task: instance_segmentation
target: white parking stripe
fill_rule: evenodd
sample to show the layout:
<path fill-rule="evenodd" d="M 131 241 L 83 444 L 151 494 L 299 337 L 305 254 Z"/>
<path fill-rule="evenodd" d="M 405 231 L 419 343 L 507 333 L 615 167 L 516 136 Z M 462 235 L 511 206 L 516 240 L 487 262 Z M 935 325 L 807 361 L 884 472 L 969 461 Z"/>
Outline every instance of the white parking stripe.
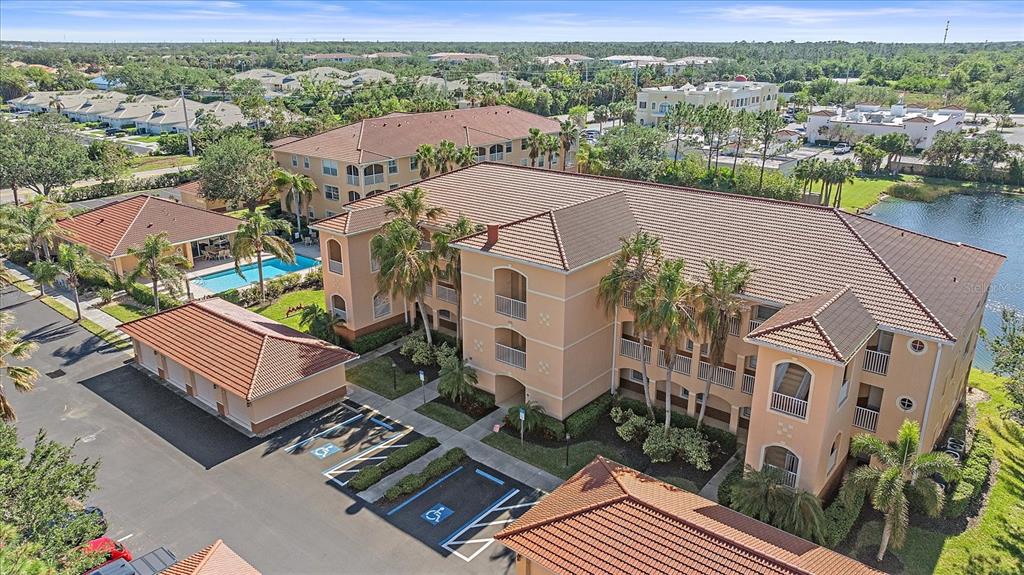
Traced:
<path fill-rule="evenodd" d="M 514 509 L 524 507 L 529 507 L 533 506 L 537 502 L 530 502 L 526 503 L 515 504 L 509 506 L 499 507 L 492 510 L 493 511 L 501 511 Z"/>
<path fill-rule="evenodd" d="M 515 518 L 502 519 L 490 521 L 485 521 L 486 517 L 496 512 L 500 515 L 503 512 L 518 508 L 535 506 L 536 501 L 503 506 L 499 505 L 517 494 L 519 490 L 515 493 L 511 493 L 504 500 L 500 501 L 498 506 L 488 511 L 486 515 L 475 522 L 465 527 L 453 536 L 451 540 L 444 543 L 442 547 L 465 561 L 470 562 L 488 548 L 494 541 L 493 537 L 465 540 L 456 540 L 458 536 L 473 529 L 487 526 L 504 525 L 513 522 Z M 452 547 L 457 546 L 482 543 L 481 547 L 467 557 Z"/>
<path fill-rule="evenodd" d="M 346 460 L 334 467 L 323 472 L 324 476 L 341 486 L 347 485 L 348 481 L 339 481 L 336 476 L 342 474 L 338 470 L 350 464 L 353 464 L 370 458 L 364 456 L 375 451 L 392 447 L 398 447 L 392 444 L 411 432 L 411 427 L 405 432 L 385 441 L 380 444 L 371 447 Z M 401 446 L 407 445 L 403 443 Z"/>
<path fill-rule="evenodd" d="M 288 452 L 309 442 L 342 427 L 351 422 L 364 416 L 363 414 L 359 414 L 335 425 L 330 428 L 299 442 L 285 448 L 284 451 Z"/>

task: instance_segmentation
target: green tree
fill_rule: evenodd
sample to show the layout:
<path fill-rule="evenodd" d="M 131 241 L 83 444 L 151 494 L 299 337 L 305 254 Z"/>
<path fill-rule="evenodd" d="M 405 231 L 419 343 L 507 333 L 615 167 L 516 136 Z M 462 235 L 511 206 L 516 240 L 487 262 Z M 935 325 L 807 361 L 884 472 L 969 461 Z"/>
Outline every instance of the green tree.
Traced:
<path fill-rule="evenodd" d="M 666 133 L 658 128 L 630 124 L 619 127 L 612 128 L 602 136 L 600 142 L 605 171 L 611 175 L 637 180 L 654 181 L 659 173 L 663 159 Z"/>
<path fill-rule="evenodd" d="M 445 215 L 446 211 L 443 207 L 429 206 L 426 202 L 426 192 L 421 188 L 417 186 L 410 189 L 404 189 L 394 194 L 389 194 L 385 199 L 385 216 L 403 220 L 419 230 L 426 222 L 435 222 L 441 217 Z M 386 222 L 382 228 L 387 226 Z"/>
<path fill-rule="evenodd" d="M 40 292 L 40 297 L 45 297 L 45 288 L 54 284 L 61 273 L 56 264 L 47 260 L 38 260 L 33 262 L 30 268 L 33 274 L 33 278 L 39 286 Z"/>
<path fill-rule="evenodd" d="M 435 149 L 435 169 L 438 173 L 443 174 L 447 173 L 451 170 L 457 154 L 457 148 L 455 142 L 448 140 L 442 140 Z"/>
<path fill-rule="evenodd" d="M 20 142 L 19 131 L 15 123 L 0 119 L 0 188 L 11 188 L 15 207 L 20 205 L 19 189 L 29 177 L 23 147 Z M 7 67 L 0 67 L 1 72 Z"/>
<path fill-rule="evenodd" d="M 536 162 L 544 150 L 545 144 L 545 135 L 537 128 L 530 128 L 527 140 L 528 151 L 531 167 L 536 167 Z"/>
<path fill-rule="evenodd" d="M 209 145 L 203 154 L 197 167 L 202 181 L 202 195 L 207 198 L 224 200 L 233 208 L 243 207 L 252 212 L 265 200 L 273 188 L 273 173 L 275 165 L 264 145 L 252 137 L 240 133 L 227 136 Z"/>
<path fill-rule="evenodd" d="M 173 296 L 180 294 L 183 283 L 187 292 L 187 281 L 184 270 L 191 266 L 189 260 L 179 252 L 169 240 L 167 231 L 159 233 L 147 235 L 141 245 L 129 247 L 127 253 L 136 259 L 136 266 L 127 274 L 125 281 L 130 285 L 135 283 L 140 277 L 147 277 L 151 282 L 155 312 L 160 313 L 160 303 L 158 287 L 161 282 Z"/>
<path fill-rule="evenodd" d="M 441 366 L 438 384 L 438 393 L 452 403 L 463 404 L 475 398 L 478 377 L 476 371 L 468 361 L 463 361 L 454 355 Z"/>
<path fill-rule="evenodd" d="M 983 338 L 992 351 L 994 363 L 993 368 L 994 372 L 1007 378 L 1005 388 L 1012 404 L 1008 410 L 1008 415 L 1019 422 L 1024 421 L 1024 314 L 1005 306 L 1001 312 L 1001 320 L 1000 331 L 996 336 L 983 332 Z"/>
<path fill-rule="evenodd" d="M 241 261 L 256 258 L 261 302 L 265 301 L 266 295 L 263 268 L 263 253 L 267 252 L 287 263 L 295 263 L 295 254 L 294 250 L 288 241 L 276 235 L 275 231 L 290 235 L 290 225 L 286 221 L 278 219 L 272 219 L 262 212 L 251 211 L 245 214 L 245 220 L 239 226 L 231 247 L 235 270 L 238 275 L 244 278 L 241 268 Z"/>
<path fill-rule="evenodd" d="M 70 212 L 65 204 L 57 203 L 42 196 L 29 203 L 22 205 L 13 212 L 13 222 L 14 232 L 26 240 L 26 248 L 33 253 L 35 260 L 39 261 L 39 254 L 40 248 L 45 256 L 49 260 L 51 248 L 56 242 L 58 236 L 62 231 L 59 221 L 70 217 Z"/>
<path fill-rule="evenodd" d="M 24 339 L 24 332 L 11 326 L 15 320 L 13 314 L 6 312 L 0 312 L 0 373 L 4 377 L 0 377 L 0 420 L 7 422 L 14 421 L 16 417 L 13 407 L 10 403 L 4 385 L 4 380 L 9 380 L 18 392 L 29 392 L 33 387 L 34 382 L 38 379 L 39 373 L 35 368 L 25 365 L 13 365 L 10 360 L 27 361 L 37 347 L 35 343 Z"/>
<path fill-rule="evenodd" d="M 861 488 L 869 492 L 873 507 L 884 516 L 883 530 L 877 560 L 882 560 L 889 545 L 899 550 L 904 541 L 909 520 L 909 494 L 913 492 L 927 514 L 934 516 L 941 511 L 944 501 L 944 494 L 941 486 L 932 478 L 937 474 L 948 482 L 958 478 L 958 467 L 956 461 L 945 452 L 919 452 L 920 428 L 918 422 L 907 419 L 900 427 L 895 441 L 886 442 L 872 434 L 857 434 L 851 439 L 850 452 L 856 456 L 871 456 L 878 465 L 860 466 L 847 477 L 854 488 Z"/>
<path fill-rule="evenodd" d="M 474 148 L 470 146 L 464 146 L 458 149 L 453 159 L 454 164 L 461 168 L 468 167 L 476 163 L 476 152 Z"/>
<path fill-rule="evenodd" d="M 575 144 L 580 140 L 580 125 L 572 119 L 561 121 L 560 126 L 559 138 L 561 143 L 562 155 L 562 171 L 566 171 L 570 151 Z"/>
<path fill-rule="evenodd" d="M 418 166 L 420 179 L 425 179 L 430 177 L 432 170 L 436 164 L 436 155 L 434 147 L 429 144 L 422 144 L 417 148 L 415 158 Z"/>
<path fill-rule="evenodd" d="M 48 196 L 57 189 L 66 187 L 88 174 L 90 170 L 90 162 L 85 148 L 78 143 L 69 122 L 61 116 L 51 113 L 31 117 L 20 123 L 15 135 L 22 149 L 23 163 L 22 184 L 38 194 Z"/>
<path fill-rule="evenodd" d="M 754 118 L 753 133 L 753 138 L 758 147 L 761 161 L 758 188 L 759 192 L 763 187 L 765 166 L 767 158 L 771 155 L 772 147 L 779 142 L 776 133 L 786 125 L 779 115 L 775 110 L 764 110 Z"/>
<path fill-rule="evenodd" d="M 547 161 L 548 169 L 554 169 L 554 157 L 559 152 L 560 146 L 560 141 L 557 135 L 551 134 L 546 134 L 542 141 L 543 149 Z"/>
<path fill-rule="evenodd" d="M 457 330 L 456 338 L 460 343 L 462 338 L 461 321 L 462 316 L 461 299 L 462 286 L 461 265 L 461 251 L 451 244 L 460 238 L 470 235 L 477 231 L 477 227 L 467 216 L 461 215 L 455 222 L 432 234 L 432 257 L 434 264 L 434 275 L 452 282 L 459 296 L 456 303 Z"/>
<path fill-rule="evenodd" d="M 605 168 L 602 149 L 598 146 L 592 145 L 587 142 L 581 142 L 576 155 L 576 165 L 577 173 L 591 174 L 598 175 L 602 174 Z"/>
<path fill-rule="evenodd" d="M 672 107 L 663 119 L 663 126 L 670 131 L 675 130 L 673 162 L 678 165 L 680 144 L 684 136 L 690 136 L 697 123 L 699 116 L 698 108 L 693 104 L 686 102 L 681 102 Z"/>
<path fill-rule="evenodd" d="M 392 297 L 401 296 L 405 302 L 415 302 L 423 319 L 427 343 L 433 346 L 431 330 L 427 324 L 427 316 L 423 302 L 423 296 L 432 277 L 433 266 L 431 252 L 420 248 L 422 237 L 420 230 L 404 218 L 397 218 L 385 224 L 380 231 L 371 238 L 371 253 L 380 263 L 377 279 L 379 288 L 388 292 Z"/>
<path fill-rule="evenodd" d="M 318 305 L 313 304 L 302 307 L 300 318 L 300 326 L 306 328 L 309 334 L 334 344 L 338 344 L 338 336 L 334 328 L 336 325 L 345 323 L 345 321 L 324 309 Z"/>
<path fill-rule="evenodd" d="M 80 300 L 80 283 L 83 276 L 92 276 L 109 278 L 109 272 L 107 268 L 92 258 L 83 245 L 61 243 L 58 248 L 57 265 L 65 276 L 73 294 L 76 311 L 76 322 L 82 319 Z"/>
<path fill-rule="evenodd" d="M 91 143 L 87 149 L 87 154 L 92 163 L 92 175 L 98 178 L 104 183 L 111 181 L 116 182 L 128 173 L 132 155 L 124 146 L 109 140 L 96 140 Z"/>
<path fill-rule="evenodd" d="M 317 191 L 317 185 L 310 177 L 303 174 L 293 173 L 277 167 L 272 174 L 272 180 L 275 187 L 280 191 L 285 193 L 285 204 L 293 208 L 296 219 L 296 232 L 301 235 L 302 228 L 301 223 L 305 208 L 312 200 L 313 196 Z"/>
<path fill-rule="evenodd" d="M 704 146 L 708 148 L 707 170 L 711 172 L 712 159 L 717 163 L 717 155 L 726 142 L 726 138 L 731 128 L 732 120 L 730 110 L 716 104 L 700 108 L 698 126 L 704 142 Z"/>
<path fill-rule="evenodd" d="M 854 147 L 854 154 L 861 165 L 861 171 L 868 174 L 874 174 L 879 170 L 882 161 L 886 156 L 886 152 L 872 144 L 870 141 L 865 140 L 857 143 Z"/>
<path fill-rule="evenodd" d="M 802 490 L 796 490 L 785 485 L 781 471 L 775 468 L 766 466 L 760 470 L 754 470 L 748 466 L 742 478 L 732 488 L 732 508 L 744 514 L 806 539 L 822 542 L 824 538 L 825 517 L 819 499 L 812 493 Z"/>

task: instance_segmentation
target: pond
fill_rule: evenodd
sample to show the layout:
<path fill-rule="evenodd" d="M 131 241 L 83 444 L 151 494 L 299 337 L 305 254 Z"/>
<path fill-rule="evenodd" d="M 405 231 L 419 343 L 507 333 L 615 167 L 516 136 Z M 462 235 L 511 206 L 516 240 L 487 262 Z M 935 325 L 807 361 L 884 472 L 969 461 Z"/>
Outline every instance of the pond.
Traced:
<path fill-rule="evenodd" d="M 997 333 L 1000 325 L 1000 310 L 1005 306 L 1024 312 L 1024 196 L 993 193 L 955 194 L 942 197 L 931 203 L 908 201 L 890 198 L 881 202 L 870 210 L 870 216 L 876 220 L 950 241 L 968 244 L 1006 255 L 1007 259 L 992 284 L 983 321 L 984 328 L 990 333 Z M 979 342 L 975 363 L 978 368 L 988 370 L 993 366 L 991 354 L 984 342 Z"/>

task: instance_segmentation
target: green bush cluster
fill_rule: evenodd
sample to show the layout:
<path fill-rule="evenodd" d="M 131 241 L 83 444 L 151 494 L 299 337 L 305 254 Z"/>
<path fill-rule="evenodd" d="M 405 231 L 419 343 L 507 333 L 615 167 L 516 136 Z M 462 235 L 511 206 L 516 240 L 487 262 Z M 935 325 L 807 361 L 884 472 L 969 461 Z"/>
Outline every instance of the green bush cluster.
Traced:
<path fill-rule="evenodd" d="M 735 453 L 737 446 L 736 436 L 730 432 L 707 425 L 703 425 L 701 430 L 708 439 L 717 445 L 720 452 L 728 454 Z M 685 414 L 673 411 L 670 413 L 671 426 L 681 428 L 696 428 L 696 419 Z M 646 404 L 642 401 L 629 398 L 619 397 L 617 403 L 624 410 L 631 410 L 635 413 L 646 414 Z M 664 410 L 655 405 L 655 421 L 662 421 L 664 417 Z"/>
<path fill-rule="evenodd" d="M 418 332 L 406 339 L 401 348 L 400 353 L 415 364 L 421 366 L 436 365 L 443 366 L 449 361 L 457 357 L 456 349 L 446 342 L 436 340 L 434 345 L 428 344 L 423 333 Z"/>
<path fill-rule="evenodd" d="M 571 437 L 580 438 L 593 429 L 608 412 L 612 404 L 612 395 L 603 393 L 595 399 L 566 418 L 564 424 L 564 429 Z"/>
<path fill-rule="evenodd" d="M 404 477 L 385 492 L 384 499 L 388 501 L 393 501 L 401 497 L 412 493 L 422 488 L 429 482 L 456 468 L 465 457 L 465 451 L 460 448 L 453 448 L 440 457 L 430 462 L 423 471 Z"/>
<path fill-rule="evenodd" d="M 744 465 L 742 461 L 730 471 L 719 485 L 717 496 L 719 504 L 731 508 L 732 504 L 732 488 L 743 478 Z"/>
<path fill-rule="evenodd" d="M 8 256 L 9 261 L 20 266 L 27 266 L 35 260 L 33 253 L 31 251 L 23 249 L 17 249 Z"/>
<path fill-rule="evenodd" d="M 322 270 L 319 266 L 314 269 L 320 273 L 314 276 L 314 270 L 305 274 L 297 272 L 284 275 L 265 281 L 266 300 L 274 300 L 286 293 L 301 289 L 318 289 L 322 287 Z M 249 307 L 260 302 L 260 289 L 257 283 L 246 287 L 227 290 L 218 294 L 222 298 L 235 304 L 245 307 Z"/>
<path fill-rule="evenodd" d="M 979 500 L 988 479 L 991 462 L 994 455 L 994 446 L 990 437 L 983 430 L 977 430 L 971 448 L 962 466 L 960 479 L 952 493 L 948 496 L 943 513 L 946 517 L 954 518 L 963 516 L 973 504 Z"/>
<path fill-rule="evenodd" d="M 153 307 L 155 304 L 151 288 L 136 283 L 126 287 L 126 291 L 135 301 L 144 306 Z M 160 309 L 164 310 L 179 306 L 181 302 L 165 293 L 159 293 Z"/>
<path fill-rule="evenodd" d="M 384 461 L 377 465 L 363 468 L 349 481 L 348 486 L 356 491 L 362 491 L 377 483 L 387 474 L 402 468 L 406 466 L 438 446 L 440 441 L 433 437 L 422 437 L 405 446 L 391 452 Z"/>
<path fill-rule="evenodd" d="M 532 402 L 526 407 L 525 436 L 551 441 L 564 439 L 565 427 L 562 422 L 546 414 L 538 404 Z M 519 410 L 523 405 L 509 407 L 505 418 L 504 423 L 517 432 L 520 430 Z"/>
<path fill-rule="evenodd" d="M 822 528 L 824 538 L 822 542 L 825 546 L 833 549 L 846 539 L 862 510 L 866 495 L 864 489 L 854 487 L 847 481 L 841 487 L 834 501 L 824 511 L 824 524 Z"/>
<path fill-rule="evenodd" d="M 355 353 L 363 354 L 376 349 L 386 344 L 396 340 L 408 333 L 408 326 L 404 323 L 390 326 L 374 332 L 357 337 L 351 343 L 350 347 Z"/>
<path fill-rule="evenodd" d="M 195 170 L 186 170 L 179 172 L 173 172 L 148 178 L 130 178 L 64 190 L 57 194 L 57 200 L 65 203 L 107 197 L 130 192 L 172 187 L 197 179 L 198 175 Z"/>

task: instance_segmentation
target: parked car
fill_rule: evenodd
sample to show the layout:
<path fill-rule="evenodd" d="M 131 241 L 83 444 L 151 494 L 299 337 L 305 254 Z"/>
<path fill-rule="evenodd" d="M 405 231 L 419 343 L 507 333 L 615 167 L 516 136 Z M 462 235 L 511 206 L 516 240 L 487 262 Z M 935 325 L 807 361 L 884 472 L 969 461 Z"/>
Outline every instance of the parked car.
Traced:
<path fill-rule="evenodd" d="M 849 144 L 844 142 L 845 143 L 840 143 L 835 146 L 833 150 L 834 154 L 838 155 L 845 154 L 851 152 L 852 148 Z"/>
<path fill-rule="evenodd" d="M 581 132 L 581 136 L 582 135 L 586 137 L 588 136 L 597 138 L 600 134 L 599 130 L 595 129 L 586 129 Z"/>
<path fill-rule="evenodd" d="M 83 546 L 83 550 L 90 553 L 99 553 L 103 555 L 105 561 L 86 572 L 88 574 L 94 573 L 103 567 L 119 560 L 123 560 L 129 563 L 133 558 L 131 552 L 120 543 L 107 537 L 100 537 L 89 542 Z"/>
<path fill-rule="evenodd" d="M 123 136 L 128 135 L 126 131 L 120 128 L 108 128 L 103 132 L 107 136 Z"/>

